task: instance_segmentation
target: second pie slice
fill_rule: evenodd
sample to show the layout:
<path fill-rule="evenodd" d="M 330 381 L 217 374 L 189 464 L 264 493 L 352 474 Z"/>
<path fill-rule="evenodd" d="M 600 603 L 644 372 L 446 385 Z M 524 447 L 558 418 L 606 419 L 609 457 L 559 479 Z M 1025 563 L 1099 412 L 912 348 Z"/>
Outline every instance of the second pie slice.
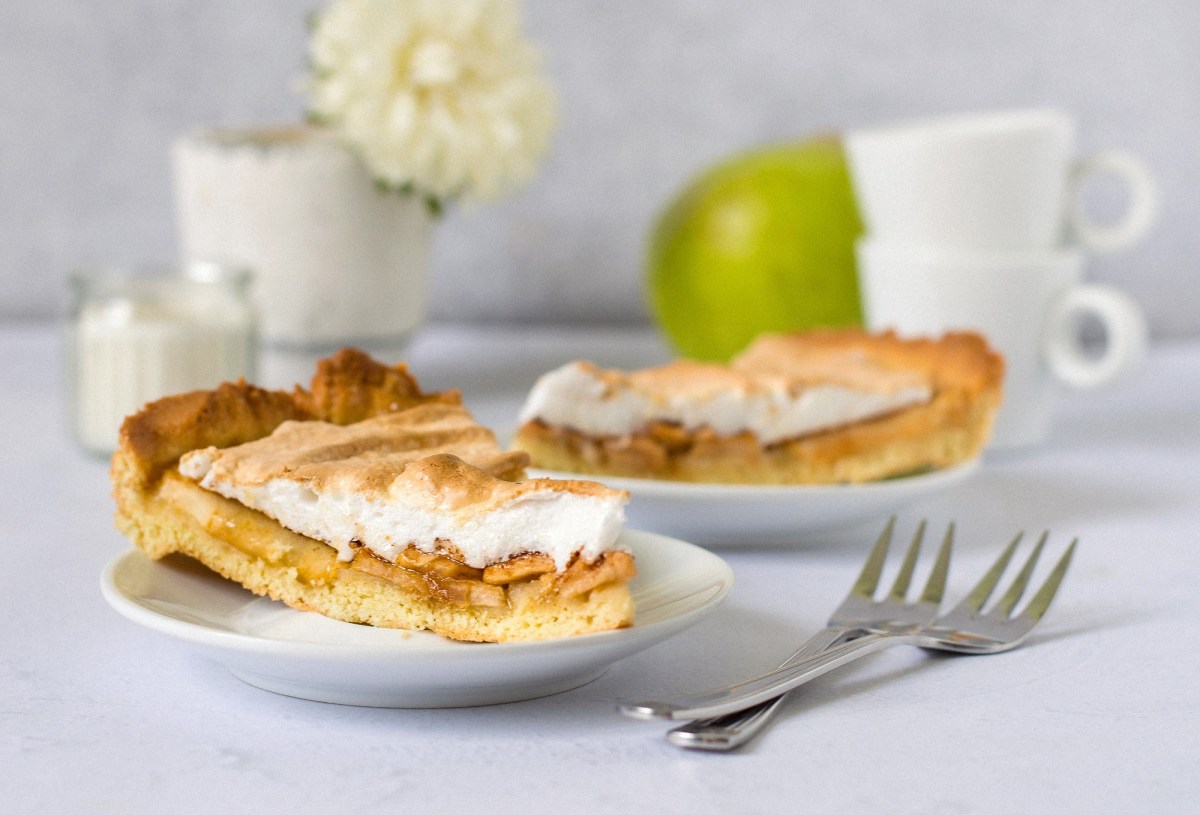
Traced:
<path fill-rule="evenodd" d="M 1003 360 L 980 335 L 963 331 L 934 338 L 903 339 L 893 334 L 846 330 L 764 335 L 728 365 L 681 360 L 631 372 L 600 368 L 589 362 L 572 362 L 544 375 L 529 393 L 513 445 L 530 453 L 535 466 L 558 471 L 681 481 L 738 484 L 829 484 L 864 482 L 952 466 L 978 455 L 986 443 L 1001 396 Z"/>

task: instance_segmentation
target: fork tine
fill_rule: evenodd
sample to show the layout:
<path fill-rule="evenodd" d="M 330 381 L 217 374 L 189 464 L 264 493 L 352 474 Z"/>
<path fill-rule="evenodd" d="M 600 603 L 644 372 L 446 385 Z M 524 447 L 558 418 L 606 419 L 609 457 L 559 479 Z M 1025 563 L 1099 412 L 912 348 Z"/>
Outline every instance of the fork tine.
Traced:
<path fill-rule="evenodd" d="M 1047 540 L 1049 532 L 1044 531 L 1037 542 L 1032 552 L 1011 585 L 998 603 L 994 611 L 1006 618 L 1010 615 L 1024 593 L 1039 557 Z"/>
<path fill-rule="evenodd" d="M 1059 588 L 1069 565 L 1078 542 L 1078 538 L 1074 538 L 1049 575 L 1025 609 L 1019 615 L 1030 624 L 1036 623 L 1045 613 Z"/>
<path fill-rule="evenodd" d="M 955 610 L 969 610 L 974 613 L 979 611 L 988 600 L 1004 572 L 1023 535 L 1023 532 L 1017 534 L 988 571 L 959 604 Z"/>
<path fill-rule="evenodd" d="M 920 523 L 914 535 L 893 585 L 889 595 L 890 599 L 902 601 L 906 598 L 919 554 L 927 522 L 923 519 Z"/>
<path fill-rule="evenodd" d="M 881 533 L 851 591 L 852 594 L 868 598 L 873 598 L 886 558 L 895 523 L 896 517 L 892 515 Z"/>
<path fill-rule="evenodd" d="M 921 596 L 921 601 L 925 603 L 940 604 L 943 596 L 948 574 L 952 545 L 956 526 L 951 522 L 948 527 L 934 564 Z"/>

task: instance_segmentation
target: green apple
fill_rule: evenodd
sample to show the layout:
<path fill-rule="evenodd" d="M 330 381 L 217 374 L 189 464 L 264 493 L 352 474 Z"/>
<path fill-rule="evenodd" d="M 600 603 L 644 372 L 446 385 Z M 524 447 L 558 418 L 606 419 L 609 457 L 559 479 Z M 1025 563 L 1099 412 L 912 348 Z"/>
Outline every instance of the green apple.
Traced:
<path fill-rule="evenodd" d="M 680 353 L 698 360 L 726 361 L 762 332 L 861 325 L 862 317 L 853 245 L 862 228 L 842 147 L 838 138 L 825 136 L 795 143 L 769 146 L 733 158 L 704 173 L 671 202 L 654 226 L 645 277 L 649 304 L 660 326 Z"/>

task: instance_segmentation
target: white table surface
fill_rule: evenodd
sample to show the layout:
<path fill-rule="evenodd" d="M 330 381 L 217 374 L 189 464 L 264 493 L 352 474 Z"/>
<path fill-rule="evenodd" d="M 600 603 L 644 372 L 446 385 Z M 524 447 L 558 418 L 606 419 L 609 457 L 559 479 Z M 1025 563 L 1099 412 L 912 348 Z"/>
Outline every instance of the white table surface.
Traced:
<path fill-rule="evenodd" d="M 398 710 L 343 707 L 278 696 L 244 684 L 185 645 L 127 622 L 104 603 L 97 584 L 103 565 L 129 546 L 113 528 L 106 464 L 79 454 L 66 432 L 61 346 L 54 326 L 0 328 L 0 425 L 8 429 L 1 449 L 0 684 L 0 813 L 338 812 L 747 812 L 945 813 L 1200 812 L 1200 344 L 1155 347 L 1143 371 L 1112 390 L 1064 398 L 1053 440 L 1035 451 L 988 458 L 971 481 L 905 510 L 901 528 L 925 516 L 937 527 L 953 517 L 960 531 L 949 595 L 959 594 L 1015 530 L 1050 528 L 1054 553 L 1076 534 L 1082 544 L 1062 594 L 1031 642 L 1015 652 L 989 657 L 934 657 L 911 647 L 887 651 L 813 682 L 763 737 L 732 755 L 686 752 L 664 741 L 665 724 L 630 720 L 614 713 L 613 700 L 697 689 L 771 666 L 819 626 L 847 588 L 869 544 L 809 540 L 791 550 L 725 549 L 738 581 L 723 607 L 684 634 L 614 665 L 600 680 L 568 693 L 529 702 L 471 709 Z M 521 397 L 539 372 L 576 356 L 625 367 L 659 360 L 665 352 L 646 331 L 497 330 L 432 327 L 422 334 L 406 354 L 415 373 L 430 388 L 460 386 L 480 419 L 508 432 Z"/>

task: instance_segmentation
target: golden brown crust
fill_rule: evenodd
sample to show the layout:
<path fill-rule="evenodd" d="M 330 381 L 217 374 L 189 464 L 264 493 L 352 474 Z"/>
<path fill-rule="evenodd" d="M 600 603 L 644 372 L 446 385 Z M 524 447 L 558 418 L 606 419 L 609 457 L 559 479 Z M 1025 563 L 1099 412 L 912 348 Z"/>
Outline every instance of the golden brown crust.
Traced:
<path fill-rule="evenodd" d="M 319 361 L 310 392 L 297 386 L 292 392 L 266 390 L 242 381 L 223 384 L 211 391 L 197 391 L 166 397 L 149 404 L 123 422 L 113 467 L 127 477 L 133 477 L 145 488 L 188 451 L 210 446 L 225 448 L 267 436 L 285 421 L 317 419 L 342 424 L 427 403 L 461 404 L 459 392 L 423 393 L 405 365 L 385 366 L 357 349 L 342 349 L 331 358 Z"/>
<path fill-rule="evenodd" d="M 456 390 L 429 394 L 423 393 L 403 362 L 392 367 L 381 364 L 360 350 L 344 348 L 329 358 L 319 361 L 308 393 L 297 391 L 297 401 L 303 404 L 310 416 L 338 424 L 350 424 L 371 417 L 426 403 L 461 404 L 461 394 Z"/>
<path fill-rule="evenodd" d="M 932 400 L 873 419 L 764 446 L 751 433 L 720 435 L 707 428 L 692 430 L 659 422 L 631 435 L 598 437 L 534 420 L 521 425 L 513 445 L 530 453 L 535 467 L 579 473 L 716 483 L 822 484 L 863 482 L 956 465 L 977 456 L 985 445 L 1001 398 L 1004 361 L 979 335 L 967 332 L 950 333 L 938 339 L 901 339 L 892 332 L 872 334 L 856 331 L 828 331 L 763 337 L 731 364 L 736 367 L 798 378 L 832 364 L 845 382 L 855 357 L 867 363 L 859 368 L 917 375 L 932 384 Z"/>
<path fill-rule="evenodd" d="M 285 421 L 292 419 L 305 419 L 311 416 L 292 394 L 268 391 L 240 381 L 233 384 L 226 382 L 213 391 L 197 391 L 166 397 L 148 405 L 142 411 L 125 419 L 120 432 L 120 443 L 113 465 L 144 486 L 154 481 L 186 452 L 204 446 L 227 447 L 268 434 Z"/>
<path fill-rule="evenodd" d="M 483 571 L 411 550 L 399 566 L 359 553 L 351 563 L 341 562 L 331 546 L 289 531 L 261 513 L 202 488 L 175 472 L 179 458 L 187 451 L 208 447 L 225 448 L 266 437 L 286 421 L 322 421 L 345 425 L 422 406 L 431 413 L 462 413 L 458 392 L 423 393 L 404 365 L 384 366 L 359 351 L 345 350 L 320 363 L 310 390 L 269 391 L 241 382 L 158 400 L 125 421 L 112 465 L 117 527 L 150 556 L 157 559 L 178 551 L 258 594 L 342 620 L 389 627 L 429 629 L 456 639 L 487 641 L 535 639 L 619 628 L 631 624 L 633 609 L 627 584 L 633 562 L 623 553 L 610 553 L 592 564 L 573 564 L 563 573 L 500 568 L 485 582 Z M 510 453 L 498 455 L 494 475 L 513 481 L 523 478 L 527 455 Z"/>

